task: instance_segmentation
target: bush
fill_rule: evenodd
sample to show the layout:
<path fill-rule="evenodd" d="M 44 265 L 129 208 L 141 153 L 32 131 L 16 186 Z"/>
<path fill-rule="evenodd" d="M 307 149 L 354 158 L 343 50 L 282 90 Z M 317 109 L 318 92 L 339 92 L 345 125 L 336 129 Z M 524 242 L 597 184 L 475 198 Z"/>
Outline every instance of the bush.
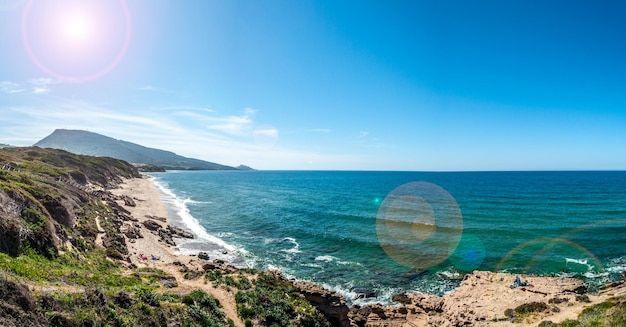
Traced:
<path fill-rule="evenodd" d="M 220 309 L 221 306 L 218 300 L 201 290 L 196 290 L 191 293 L 183 297 L 182 302 L 187 305 L 187 312 L 194 320 L 194 321 L 199 323 L 203 326 L 223 326 L 227 325 L 225 314 Z"/>
<path fill-rule="evenodd" d="M 160 297 L 156 294 L 149 290 L 142 289 L 136 292 L 136 294 L 140 301 L 151 306 L 155 307 L 159 307 L 160 305 Z"/>
<path fill-rule="evenodd" d="M 526 303 L 519 306 L 515 308 L 515 313 L 520 314 L 534 313 L 541 312 L 548 310 L 548 306 L 546 303 L 542 302 L 533 302 L 529 303 Z"/>
<path fill-rule="evenodd" d="M 235 294 L 235 300 L 237 304 L 238 313 L 246 324 L 251 324 L 253 320 L 257 320 L 260 325 L 267 326 L 328 326 L 329 324 L 325 317 L 310 304 L 298 297 L 294 290 L 292 285 L 276 276 L 271 274 L 260 273 L 254 283 L 255 287 L 250 290 L 241 290 Z"/>

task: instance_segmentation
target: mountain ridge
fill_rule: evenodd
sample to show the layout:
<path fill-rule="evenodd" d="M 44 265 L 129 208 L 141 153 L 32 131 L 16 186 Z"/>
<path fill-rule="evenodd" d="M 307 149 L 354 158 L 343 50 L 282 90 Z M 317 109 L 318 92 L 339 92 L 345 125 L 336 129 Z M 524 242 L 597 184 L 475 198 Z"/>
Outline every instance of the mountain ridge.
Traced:
<path fill-rule="evenodd" d="M 116 139 L 97 133 L 81 130 L 56 129 L 51 134 L 34 144 L 34 146 L 45 148 L 52 148 L 59 149 L 78 154 L 98 156 L 105 156 L 123 160 L 141 166 L 156 166 L 168 170 L 238 170 L 238 168 L 198 159 L 181 156 L 173 152 L 144 146 L 130 142 Z"/>

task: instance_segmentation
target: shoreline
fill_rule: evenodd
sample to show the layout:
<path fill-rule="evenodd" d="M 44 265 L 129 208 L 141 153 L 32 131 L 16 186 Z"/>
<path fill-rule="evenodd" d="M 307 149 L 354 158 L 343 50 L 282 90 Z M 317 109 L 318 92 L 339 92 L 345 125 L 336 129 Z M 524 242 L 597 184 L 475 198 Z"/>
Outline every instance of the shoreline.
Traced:
<path fill-rule="evenodd" d="M 130 196 L 135 202 L 135 206 L 130 206 L 119 203 L 130 212 L 132 217 L 139 221 L 134 225 L 139 227 L 142 237 L 136 239 L 132 239 L 125 236 L 129 253 L 129 268 L 136 267 L 154 268 L 159 269 L 175 277 L 178 284 L 177 292 L 190 292 L 196 289 L 202 289 L 215 298 L 221 303 L 226 315 L 232 319 L 237 327 L 244 326 L 243 321 L 239 318 L 233 294 L 222 288 L 213 288 L 203 280 L 187 279 L 181 270 L 204 272 L 203 265 L 209 261 L 199 259 L 197 255 L 188 255 L 177 253 L 174 247 L 163 242 L 158 234 L 147 229 L 142 224 L 147 221 L 155 222 L 165 228 L 170 225 L 171 221 L 166 203 L 161 200 L 162 194 L 150 177 L 145 175 L 141 178 L 127 179 L 115 189 L 109 191 L 118 196 Z M 141 260 L 141 255 L 145 256 L 148 260 Z M 151 219 L 146 216 L 157 217 L 160 219 Z M 158 259 L 153 261 L 153 256 Z"/>
<path fill-rule="evenodd" d="M 372 305 L 352 308 L 353 320 L 364 319 L 369 322 L 387 317 L 383 320 L 403 319 L 412 324 L 423 326 L 442 324 L 448 321 L 466 321 L 478 326 L 485 325 L 507 326 L 512 324 L 504 314 L 507 309 L 512 309 L 525 303 L 536 302 L 547 302 L 553 299 L 562 299 L 561 303 L 551 304 L 550 312 L 537 314 L 534 318 L 520 324 L 535 327 L 542 319 L 557 322 L 567 319 L 575 319 L 584 308 L 592 304 L 601 302 L 613 295 L 626 295 L 626 286 L 622 284 L 598 294 L 585 294 L 589 302 L 580 300 L 574 290 L 583 285 L 581 280 L 571 278 L 524 276 L 534 287 L 524 287 L 510 288 L 515 275 L 477 271 L 467 275 L 455 290 L 441 297 L 419 293 L 407 292 L 394 296 L 394 300 L 402 304 L 408 311 L 399 310 L 397 305 L 393 306 Z M 121 197 L 127 196 L 134 200 L 134 207 L 123 202 L 118 203 L 130 212 L 132 217 L 138 220 L 135 224 L 143 237 L 135 239 L 126 237 L 130 260 L 129 267 L 150 267 L 160 269 L 175 277 L 178 283 L 177 291 L 181 292 L 197 289 L 202 289 L 219 300 L 225 312 L 234 322 L 236 326 L 245 326 L 238 316 L 233 291 L 223 287 L 212 287 L 202 280 L 186 279 L 181 271 L 181 265 L 190 270 L 204 272 L 203 265 L 211 261 L 200 259 L 195 255 L 177 253 L 178 248 L 164 242 L 158 234 L 145 227 L 144 222 L 157 223 L 164 229 L 172 224 L 176 227 L 178 222 L 173 220 L 169 213 L 177 213 L 162 200 L 164 194 L 150 177 L 145 175 L 141 178 L 127 179 L 115 189 L 110 192 Z M 366 308 L 381 308 L 385 314 L 378 314 L 373 310 L 363 310 Z M 176 244 L 180 244 L 181 239 L 176 239 Z M 141 254 L 148 259 L 142 260 Z M 158 259 L 152 261 L 152 256 Z M 147 217 L 159 217 L 154 219 Z"/>

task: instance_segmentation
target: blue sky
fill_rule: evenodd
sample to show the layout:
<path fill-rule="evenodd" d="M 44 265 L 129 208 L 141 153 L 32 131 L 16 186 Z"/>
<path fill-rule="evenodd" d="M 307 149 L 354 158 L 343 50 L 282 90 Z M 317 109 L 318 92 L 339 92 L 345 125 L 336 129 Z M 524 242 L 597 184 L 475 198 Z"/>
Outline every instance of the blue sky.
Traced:
<path fill-rule="evenodd" d="M 58 128 L 87 130 L 188 156 L 229 165 L 245 164 L 261 169 L 433 170 L 495 170 L 626 169 L 626 18 L 626 2 L 619 1 L 269 1 L 59 0 L 0 0 L 0 113 L 0 143 L 29 146 Z"/>

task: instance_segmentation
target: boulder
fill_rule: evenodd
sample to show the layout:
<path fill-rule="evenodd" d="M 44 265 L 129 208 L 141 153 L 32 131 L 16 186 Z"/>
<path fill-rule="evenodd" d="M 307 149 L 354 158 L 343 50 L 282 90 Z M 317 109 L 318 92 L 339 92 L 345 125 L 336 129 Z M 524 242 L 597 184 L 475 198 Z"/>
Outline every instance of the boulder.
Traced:
<path fill-rule="evenodd" d="M 168 226 L 168 230 L 172 233 L 171 234 L 177 237 L 191 239 L 195 238 L 193 234 L 178 227 L 174 226 Z"/>
<path fill-rule="evenodd" d="M 158 223 L 152 220 L 144 220 L 142 224 L 148 229 L 152 231 L 156 231 L 162 228 L 162 226 Z"/>
<path fill-rule="evenodd" d="M 375 292 L 367 288 L 355 287 L 350 290 L 351 292 L 356 293 L 356 299 L 367 298 L 371 298 L 375 297 Z"/>
<path fill-rule="evenodd" d="M 204 252 L 200 252 L 199 254 L 198 252 L 198 258 L 204 260 L 208 260 L 210 259 L 208 253 Z"/>
<path fill-rule="evenodd" d="M 143 236 L 140 229 L 136 227 L 131 225 L 127 225 L 127 227 L 124 233 L 129 239 L 136 239 L 143 238 Z"/>
<path fill-rule="evenodd" d="M 127 206 L 134 207 L 136 206 L 136 204 L 133 199 L 128 196 L 123 196 L 122 199 L 123 200 L 125 205 Z"/>
<path fill-rule="evenodd" d="M 167 244 L 172 246 L 176 246 L 176 244 L 173 239 L 171 233 L 163 229 L 159 229 L 158 232 L 160 237 L 163 242 Z"/>

